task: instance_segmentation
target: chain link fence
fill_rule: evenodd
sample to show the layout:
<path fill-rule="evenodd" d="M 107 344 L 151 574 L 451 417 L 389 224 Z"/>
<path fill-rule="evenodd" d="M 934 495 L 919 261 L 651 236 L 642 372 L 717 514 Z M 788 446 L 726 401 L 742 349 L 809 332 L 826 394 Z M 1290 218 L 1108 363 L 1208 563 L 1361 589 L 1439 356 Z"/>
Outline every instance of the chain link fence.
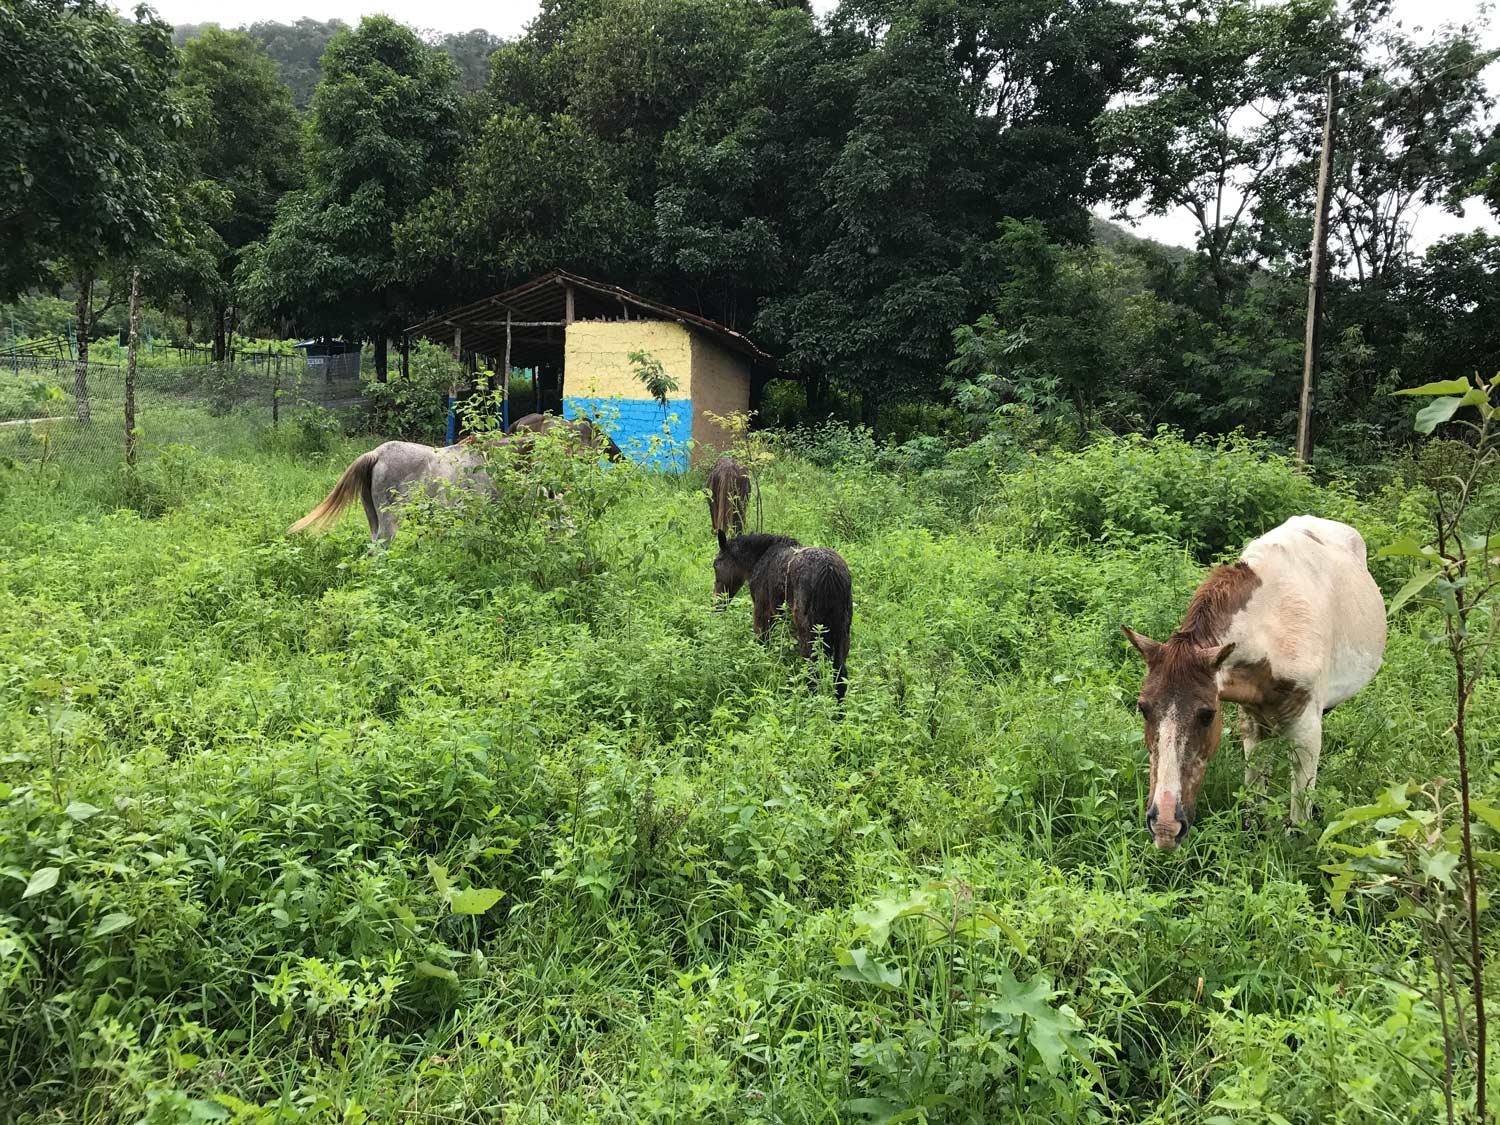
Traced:
<path fill-rule="evenodd" d="M 301 356 L 249 354 L 230 362 L 184 366 L 140 366 L 136 376 L 136 422 L 142 456 L 170 444 L 187 444 L 209 453 L 242 448 L 268 431 L 289 425 L 351 431 L 362 428 L 366 404 L 358 373 L 327 374 L 309 371 Z M 107 465 L 124 460 L 124 365 L 91 362 L 83 367 L 65 356 L 0 355 L 0 457 L 15 462 L 47 462 Z"/>

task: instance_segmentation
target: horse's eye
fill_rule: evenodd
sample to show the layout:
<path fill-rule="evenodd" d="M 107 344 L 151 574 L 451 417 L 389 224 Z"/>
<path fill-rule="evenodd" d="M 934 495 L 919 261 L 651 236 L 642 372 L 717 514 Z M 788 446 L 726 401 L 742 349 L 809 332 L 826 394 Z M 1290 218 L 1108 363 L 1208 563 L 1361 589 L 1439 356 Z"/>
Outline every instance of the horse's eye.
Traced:
<path fill-rule="evenodd" d="M 1203 708 L 1198 711 L 1197 720 L 1200 727 L 1207 728 L 1212 724 L 1216 713 L 1213 708 Z"/>

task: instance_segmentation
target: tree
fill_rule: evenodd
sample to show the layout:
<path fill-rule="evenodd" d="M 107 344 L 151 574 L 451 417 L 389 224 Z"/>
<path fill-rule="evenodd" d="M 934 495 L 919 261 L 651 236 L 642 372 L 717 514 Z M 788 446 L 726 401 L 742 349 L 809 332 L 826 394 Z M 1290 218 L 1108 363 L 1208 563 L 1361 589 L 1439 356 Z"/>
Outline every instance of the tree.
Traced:
<path fill-rule="evenodd" d="M 263 44 L 268 55 L 275 64 L 283 82 L 289 87 L 295 107 L 302 109 L 308 106 L 321 76 L 320 61 L 332 39 L 350 28 L 341 20 L 320 21 L 302 17 L 290 25 L 268 20 L 253 22 L 244 29 L 249 36 Z"/>
<path fill-rule="evenodd" d="M 24 288 L 68 274 L 77 288 L 75 397 L 79 421 L 90 421 L 87 368 L 95 283 L 102 270 L 148 248 L 161 237 L 173 208 L 173 185 L 180 163 L 176 142 L 180 112 L 171 87 L 174 54 L 169 28 L 141 6 L 131 22 L 95 0 L 41 0 L 0 8 L 0 135 L 7 139 L 6 155 L 0 162 L 0 242 L 7 250 L 0 258 L 0 297 L 12 297 Z"/>
<path fill-rule="evenodd" d="M 638 268 L 648 222 L 646 211 L 630 199 L 619 153 L 568 115 L 542 116 L 516 108 L 489 118 L 462 158 L 451 183 L 440 187 L 397 228 L 397 253 L 409 282 L 420 287 L 425 277 L 439 275 L 448 278 L 448 290 L 476 291 L 518 281 L 557 266 L 585 274 L 612 277 L 632 274 Z"/>
<path fill-rule="evenodd" d="M 173 58 L 169 29 L 141 8 L 132 23 L 96 0 L 36 0 L 28 4 L 0 6 L 0 134 L 7 140 L 0 163 L 0 241 L 6 248 L 0 259 L 0 298 L 9 299 L 29 287 L 55 278 L 55 268 L 71 260 L 91 271 L 102 261 L 127 255 L 155 239 L 164 216 L 170 162 L 162 159 L 176 124 L 177 106 L 169 88 Z"/>
<path fill-rule="evenodd" d="M 234 298 L 233 275 L 241 251 L 268 232 L 279 198 L 297 184 L 299 129 L 290 94 L 262 46 L 247 34 L 209 27 L 183 47 L 179 81 L 189 120 L 187 142 L 196 177 L 211 182 L 226 196 L 217 207 L 200 207 L 200 221 L 211 229 L 217 240 L 213 268 L 180 278 L 148 270 L 148 281 L 154 292 L 181 292 L 193 303 L 205 302 L 212 312 L 214 359 L 225 358 L 226 313 Z"/>
<path fill-rule="evenodd" d="M 1302 102 L 1316 98 L 1326 72 L 1348 65 L 1356 50 L 1333 0 L 1288 0 L 1286 4 L 1263 5 L 1247 0 L 1152 0 L 1142 14 L 1147 31 L 1131 90 L 1122 105 L 1107 112 L 1101 120 L 1102 143 L 1108 158 L 1108 195 L 1122 215 L 1135 205 L 1157 215 L 1182 208 L 1192 216 L 1213 277 L 1218 310 L 1225 308 L 1240 277 L 1237 264 L 1258 257 L 1256 224 L 1281 202 L 1277 192 L 1305 149 Z"/>
<path fill-rule="evenodd" d="M 476 28 L 466 32 L 445 34 L 433 43 L 452 59 L 458 71 L 461 88 L 465 93 L 475 93 L 484 90 L 489 77 L 491 55 L 502 46 L 504 41 L 485 30 Z"/>
<path fill-rule="evenodd" d="M 1471 28 L 1448 28 L 1428 43 L 1417 44 L 1400 26 L 1377 28 L 1354 80 L 1341 92 L 1330 223 L 1337 246 L 1360 280 L 1385 285 L 1405 257 L 1415 210 L 1441 202 L 1453 209 L 1478 173 L 1477 164 L 1484 140 L 1483 119 L 1494 104 L 1481 75 L 1500 52 L 1480 49 Z"/>
<path fill-rule="evenodd" d="M 1091 0 L 1036 0 L 1028 4 L 961 5 L 951 0 L 866 0 L 841 7 L 830 35 L 831 63 L 813 81 L 837 81 L 847 105 L 847 130 L 806 155 L 823 203 L 798 237 L 811 248 L 803 274 L 786 295 L 770 295 L 763 304 L 758 326 L 785 349 L 790 370 L 824 373 L 845 390 L 859 395 L 869 418 L 881 402 L 934 396 L 955 329 L 980 311 L 990 290 L 984 259 L 1001 217 L 1043 218 L 1064 232 L 1087 237 L 1088 174 L 1093 163 L 1092 125 L 1122 77 L 1134 31 L 1120 7 Z"/>
<path fill-rule="evenodd" d="M 420 302 L 396 255 L 395 230 L 449 173 L 460 142 L 457 74 L 451 61 L 387 16 L 363 19 L 357 29 L 334 37 L 322 61 L 323 77 L 313 98 L 307 150 L 307 187 L 284 196 L 267 240 L 247 253 L 242 275 L 250 302 L 264 315 L 283 317 L 322 331 L 337 329 L 373 338 L 378 376 L 385 379 L 388 339 Z"/>

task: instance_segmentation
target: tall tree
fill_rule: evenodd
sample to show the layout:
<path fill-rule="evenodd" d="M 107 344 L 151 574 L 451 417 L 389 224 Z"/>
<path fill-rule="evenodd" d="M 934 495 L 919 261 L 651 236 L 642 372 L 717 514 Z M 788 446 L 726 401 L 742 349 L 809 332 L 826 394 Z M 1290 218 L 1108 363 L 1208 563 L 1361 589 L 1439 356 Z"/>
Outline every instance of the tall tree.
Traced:
<path fill-rule="evenodd" d="M 189 300 L 205 302 L 212 316 L 214 359 L 223 360 L 226 348 L 226 314 L 233 301 L 233 275 L 241 251 L 268 232 L 279 197 L 296 185 L 299 174 L 297 150 L 300 133 L 291 97 L 264 48 L 248 34 L 209 27 L 183 47 L 179 80 L 189 121 L 187 140 L 196 176 L 213 184 L 228 197 L 204 219 L 217 237 L 218 247 L 213 269 L 196 279 L 173 280 L 168 287 L 180 289 Z M 148 276 L 148 283 L 162 281 L 160 273 Z"/>
<path fill-rule="evenodd" d="M 364 18 L 355 31 L 334 37 L 322 61 L 323 78 L 313 98 L 307 148 L 307 187 L 284 196 L 268 238 L 247 254 L 243 274 L 248 297 L 263 314 L 286 318 L 319 331 L 345 331 L 373 339 L 378 377 L 385 378 L 388 341 L 418 301 L 395 253 L 395 228 L 450 174 L 460 141 L 457 75 L 452 61 L 385 16 Z"/>
<path fill-rule="evenodd" d="M 142 6 L 129 21 L 95 0 L 36 0 L 0 8 L 0 135 L 6 138 L 0 174 L 0 296 L 8 297 L 29 286 L 67 274 L 77 288 L 75 397 L 79 420 L 89 421 L 88 346 L 92 326 L 94 286 L 101 272 L 159 240 L 173 210 L 173 186 L 181 166 L 177 140 L 179 111 L 171 84 L 175 56 L 168 27 Z"/>
<path fill-rule="evenodd" d="M 1297 164 L 1305 148 L 1302 105 L 1316 94 L 1328 70 L 1349 66 L 1357 49 L 1333 0 L 1287 0 L 1285 4 L 1263 5 L 1250 0 L 1149 0 L 1142 13 L 1146 34 L 1134 80 L 1123 104 L 1105 113 L 1100 125 L 1109 162 L 1109 195 L 1121 215 L 1136 206 L 1156 215 L 1181 209 L 1191 216 L 1214 280 L 1218 309 L 1226 307 L 1237 282 L 1237 265 L 1257 257 L 1257 226 L 1269 201 L 1274 208 L 1287 171 Z M 1361 8 L 1353 18 L 1367 19 Z"/>
<path fill-rule="evenodd" d="M 1494 102 L 1481 76 L 1500 51 L 1481 49 L 1472 28 L 1446 28 L 1429 41 L 1420 44 L 1400 25 L 1383 24 L 1370 36 L 1357 74 L 1341 91 L 1330 225 L 1339 251 L 1360 280 L 1386 285 L 1406 257 L 1413 219 L 1420 208 L 1440 203 L 1453 209 L 1476 176 L 1486 134 L 1485 119 Z"/>
<path fill-rule="evenodd" d="M 308 106 L 321 76 L 320 61 L 332 39 L 350 28 L 341 20 L 320 21 L 304 17 L 290 24 L 268 21 L 258 21 L 250 24 L 244 29 L 250 36 L 263 44 L 283 80 L 290 89 L 294 104 L 300 109 Z"/>

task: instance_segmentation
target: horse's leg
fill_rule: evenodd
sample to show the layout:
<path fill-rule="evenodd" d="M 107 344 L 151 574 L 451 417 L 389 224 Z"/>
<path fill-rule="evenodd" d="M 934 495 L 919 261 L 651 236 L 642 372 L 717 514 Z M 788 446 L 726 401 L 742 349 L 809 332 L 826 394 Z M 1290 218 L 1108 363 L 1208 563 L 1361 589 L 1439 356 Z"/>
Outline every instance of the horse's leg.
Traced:
<path fill-rule="evenodd" d="M 753 627 L 757 639 L 762 642 L 767 641 L 774 620 L 769 606 L 762 598 L 752 597 L 753 615 Z"/>
<path fill-rule="evenodd" d="M 1256 755 L 1258 745 L 1266 733 L 1260 721 L 1244 704 L 1239 707 L 1239 723 L 1245 759 L 1244 787 L 1250 795 L 1242 812 L 1242 825 L 1247 830 L 1253 828 L 1259 817 L 1268 782 L 1268 770 L 1264 761 L 1257 762 Z"/>
<path fill-rule="evenodd" d="M 1309 817 L 1311 800 L 1309 792 L 1315 785 L 1321 750 L 1321 707 L 1313 701 L 1285 729 L 1293 744 L 1290 820 L 1293 825 L 1299 825 Z"/>

